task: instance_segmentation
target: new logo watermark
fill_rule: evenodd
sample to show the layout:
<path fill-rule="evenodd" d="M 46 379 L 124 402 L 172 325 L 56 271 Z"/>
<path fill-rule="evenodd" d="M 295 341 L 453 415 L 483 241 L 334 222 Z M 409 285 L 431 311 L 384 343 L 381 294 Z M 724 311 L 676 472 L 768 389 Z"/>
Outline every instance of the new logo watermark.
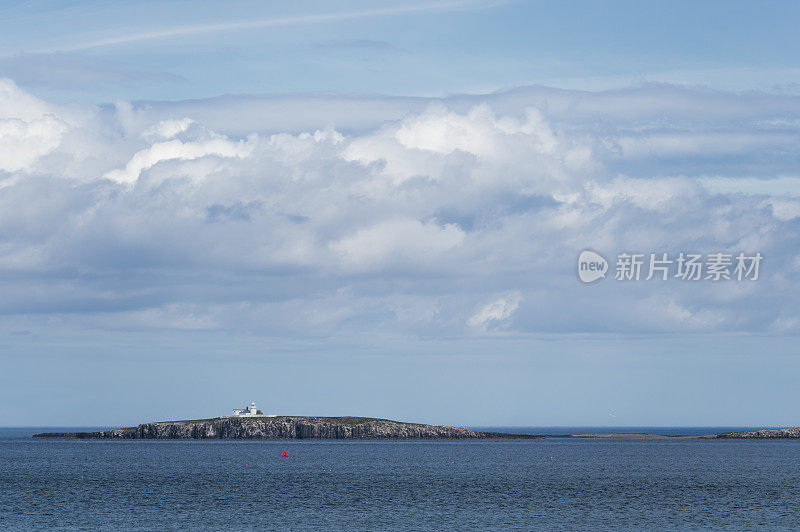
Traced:
<path fill-rule="evenodd" d="M 578 263 L 578 275 L 580 280 L 585 283 L 590 283 L 605 277 L 608 267 L 608 262 L 599 254 L 590 250 L 585 250 L 579 254 Z"/>
<path fill-rule="evenodd" d="M 671 255 L 665 252 L 658 253 L 621 253 L 616 256 L 614 279 L 618 281 L 661 280 L 675 279 L 683 281 L 758 281 L 763 257 L 760 252 L 752 254 L 719 252 L 706 254 L 685 252 Z M 581 252 L 578 258 L 578 275 L 581 282 L 590 283 L 605 277 L 610 265 L 603 256 L 596 252 L 588 249 Z"/>

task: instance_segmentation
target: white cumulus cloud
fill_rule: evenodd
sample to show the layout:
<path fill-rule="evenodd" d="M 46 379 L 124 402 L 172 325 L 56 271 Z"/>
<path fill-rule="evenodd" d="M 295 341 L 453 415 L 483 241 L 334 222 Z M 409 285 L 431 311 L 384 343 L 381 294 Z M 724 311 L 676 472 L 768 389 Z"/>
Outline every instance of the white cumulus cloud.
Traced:
<path fill-rule="evenodd" d="M 245 158 L 251 151 L 253 139 L 249 141 L 231 141 L 225 138 L 218 137 L 203 141 L 191 142 L 185 142 L 178 140 L 170 140 L 162 142 L 156 142 L 149 147 L 135 153 L 128 162 L 123 169 L 117 169 L 107 172 L 103 177 L 121 183 L 135 183 L 142 172 L 153 167 L 162 161 L 177 160 L 187 161 L 209 156 Z"/>
<path fill-rule="evenodd" d="M 791 331 L 800 316 L 796 308 L 800 224 L 797 183 L 800 129 L 800 97 L 705 92 L 659 86 L 599 93 L 561 91 L 538 87 L 500 93 L 432 99 L 338 96 L 229 97 L 189 102 L 118 103 L 114 106 L 54 105 L 26 93 L 8 79 L 0 84 L 0 319 L 58 320 L 84 326 L 168 327 L 178 329 L 239 328 L 277 334 L 334 334 L 343 330 L 454 336 L 498 329 L 524 333 Z M 754 284 L 691 284 L 678 281 L 623 283 L 608 278 L 588 287 L 576 280 L 574 258 L 584 248 L 596 249 L 612 262 L 616 252 L 762 252 L 762 277 Z"/>

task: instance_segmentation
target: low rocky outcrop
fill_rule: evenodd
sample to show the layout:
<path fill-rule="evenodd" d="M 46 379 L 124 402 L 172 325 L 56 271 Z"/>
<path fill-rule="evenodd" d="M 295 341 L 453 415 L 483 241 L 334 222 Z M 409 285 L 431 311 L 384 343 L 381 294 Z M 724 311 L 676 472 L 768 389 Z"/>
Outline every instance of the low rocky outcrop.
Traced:
<path fill-rule="evenodd" d="M 36 434 L 34 438 L 119 439 L 443 439 L 508 438 L 523 438 L 531 436 L 521 435 L 480 432 L 461 427 L 441 426 L 399 422 L 383 419 L 348 417 L 306 417 L 283 416 L 279 417 L 227 417 L 198 420 L 144 423 L 134 427 L 92 432 L 54 433 Z"/>
<path fill-rule="evenodd" d="M 749 431 L 745 431 L 722 433 L 714 435 L 717 438 L 734 439 L 800 439 L 800 428 L 781 428 L 777 429 L 766 429 Z"/>

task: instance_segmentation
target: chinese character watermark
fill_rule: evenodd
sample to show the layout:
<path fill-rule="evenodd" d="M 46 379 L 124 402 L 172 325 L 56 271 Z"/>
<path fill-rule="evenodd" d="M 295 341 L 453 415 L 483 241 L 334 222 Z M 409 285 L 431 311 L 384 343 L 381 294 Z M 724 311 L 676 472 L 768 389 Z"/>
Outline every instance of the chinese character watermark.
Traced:
<path fill-rule="evenodd" d="M 708 281 L 712 282 L 735 281 L 758 281 L 760 273 L 760 268 L 763 258 L 760 252 L 749 254 L 742 252 L 737 254 L 718 252 L 705 254 L 686 252 L 671 255 L 665 252 L 655 253 L 629 253 L 625 252 L 617 255 L 614 265 L 614 280 L 621 281 L 657 280 L 666 281 L 673 278 L 682 281 Z M 603 256 L 591 250 L 584 250 L 578 258 L 578 276 L 582 282 L 589 283 L 605 277 L 609 264 Z"/>

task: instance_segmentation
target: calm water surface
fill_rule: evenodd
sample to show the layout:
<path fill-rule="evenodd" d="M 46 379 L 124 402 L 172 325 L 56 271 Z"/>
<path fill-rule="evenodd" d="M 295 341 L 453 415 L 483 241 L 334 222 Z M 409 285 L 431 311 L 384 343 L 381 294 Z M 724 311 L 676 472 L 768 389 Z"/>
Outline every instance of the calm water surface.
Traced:
<path fill-rule="evenodd" d="M 796 529 L 800 521 L 800 441 L 527 440 L 443 441 L 110 441 L 30 440 L 31 429 L 0 429 L 0 528 L 5 529 L 323 529 L 401 529 L 405 530 L 474 529 L 696 529 Z"/>

